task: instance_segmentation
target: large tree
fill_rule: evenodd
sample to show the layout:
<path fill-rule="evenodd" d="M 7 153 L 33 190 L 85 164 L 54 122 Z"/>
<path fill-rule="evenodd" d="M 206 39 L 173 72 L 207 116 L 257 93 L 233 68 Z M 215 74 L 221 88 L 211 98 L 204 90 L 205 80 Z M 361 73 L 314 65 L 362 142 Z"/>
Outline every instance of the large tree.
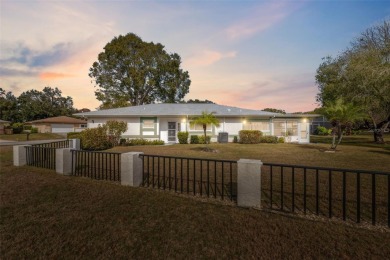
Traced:
<path fill-rule="evenodd" d="M 104 47 L 104 51 L 98 55 L 98 61 L 94 62 L 90 70 L 89 76 L 93 79 L 97 88 L 95 92 L 96 98 L 102 102 L 101 108 L 111 108 L 154 103 L 154 102 L 173 103 L 180 102 L 189 91 L 189 87 L 191 82 L 187 71 L 183 71 L 180 67 L 181 63 L 181 59 L 179 55 L 175 53 L 170 54 L 165 51 L 163 45 L 159 43 L 145 42 L 139 37 L 132 33 L 123 36 L 121 35 L 115 38 Z"/>
<path fill-rule="evenodd" d="M 8 92 L 0 87 L 0 119 L 7 121 L 14 121 L 18 119 L 17 99 L 13 94 L 12 92 Z"/>
<path fill-rule="evenodd" d="M 18 120 L 12 120 L 23 122 L 47 118 L 47 117 L 64 116 L 69 116 L 76 112 L 76 109 L 73 108 L 73 101 L 71 97 L 63 97 L 61 91 L 57 88 L 46 87 L 41 91 L 35 90 L 31 90 L 24 92 L 17 98 L 18 116 Z"/>
<path fill-rule="evenodd" d="M 390 118 L 390 21 L 384 21 L 383 23 L 368 29 L 353 41 L 348 49 L 335 58 L 327 57 L 319 67 L 317 71 L 316 79 L 319 90 L 317 99 L 324 107 L 338 98 L 342 98 L 347 102 L 351 102 L 363 109 L 366 115 L 366 123 L 373 129 L 375 142 L 380 143 L 384 143 L 383 134 L 385 129 L 389 126 Z"/>

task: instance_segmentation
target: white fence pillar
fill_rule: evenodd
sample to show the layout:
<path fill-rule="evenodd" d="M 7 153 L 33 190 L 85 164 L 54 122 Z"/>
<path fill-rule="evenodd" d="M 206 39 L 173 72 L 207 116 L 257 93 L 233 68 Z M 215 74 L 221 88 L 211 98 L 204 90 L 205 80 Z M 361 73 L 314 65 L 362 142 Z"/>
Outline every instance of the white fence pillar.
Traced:
<path fill-rule="evenodd" d="M 13 165 L 16 166 L 22 166 L 27 164 L 26 147 L 31 145 L 20 145 L 16 146 L 13 146 Z"/>
<path fill-rule="evenodd" d="M 142 158 L 140 158 L 140 154 L 144 154 L 141 152 L 128 152 L 130 153 L 125 153 L 121 154 L 121 185 L 134 186 L 138 187 L 142 184 L 143 180 L 142 164 L 143 162 Z"/>
<path fill-rule="evenodd" d="M 72 164 L 72 157 L 71 148 L 65 148 L 61 149 L 56 149 L 56 172 L 59 174 L 67 175 L 71 175 L 73 165 Z"/>
<path fill-rule="evenodd" d="M 70 148 L 78 150 L 80 150 L 80 139 L 69 139 L 73 142 L 71 142 L 71 146 Z"/>
<path fill-rule="evenodd" d="M 238 164 L 237 177 L 237 202 L 238 206 L 247 207 L 261 208 L 261 167 L 263 163 L 259 160 L 240 159 L 237 163 Z"/>

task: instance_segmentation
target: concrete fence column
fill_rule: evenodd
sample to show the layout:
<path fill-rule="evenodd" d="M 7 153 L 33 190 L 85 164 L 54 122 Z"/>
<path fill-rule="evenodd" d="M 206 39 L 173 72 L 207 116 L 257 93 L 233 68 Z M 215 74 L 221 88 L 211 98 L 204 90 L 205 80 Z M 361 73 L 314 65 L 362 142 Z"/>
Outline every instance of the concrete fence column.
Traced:
<path fill-rule="evenodd" d="M 71 140 L 71 146 L 70 148 L 78 150 L 80 150 L 80 139 L 68 139 Z"/>
<path fill-rule="evenodd" d="M 71 175 L 73 165 L 72 164 L 72 155 L 71 148 L 65 148 L 61 149 L 56 149 L 56 172 L 59 174 L 67 175 Z"/>
<path fill-rule="evenodd" d="M 237 163 L 238 164 L 237 179 L 237 202 L 238 206 L 247 207 L 261 208 L 261 167 L 263 163 L 259 160 L 240 159 Z"/>
<path fill-rule="evenodd" d="M 121 154 L 121 185 L 132 186 L 138 187 L 142 184 L 143 180 L 142 164 L 143 162 L 142 158 L 140 158 L 140 155 L 144 153 L 140 152 L 128 152 L 130 153 L 125 153 Z"/>
<path fill-rule="evenodd" d="M 13 146 L 13 165 L 16 166 L 22 166 L 27 164 L 27 158 L 26 151 L 26 147 L 31 146 L 29 145 L 19 145 L 17 146 Z"/>

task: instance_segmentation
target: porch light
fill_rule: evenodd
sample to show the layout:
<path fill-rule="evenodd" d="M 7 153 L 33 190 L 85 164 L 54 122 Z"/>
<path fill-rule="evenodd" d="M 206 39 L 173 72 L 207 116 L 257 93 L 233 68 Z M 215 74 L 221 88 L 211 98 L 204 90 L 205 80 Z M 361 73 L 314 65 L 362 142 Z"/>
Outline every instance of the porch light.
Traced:
<path fill-rule="evenodd" d="M 186 119 L 184 117 L 182 120 L 182 123 L 185 123 L 186 121 Z"/>
<path fill-rule="evenodd" d="M 302 121 L 305 123 L 307 122 L 307 119 L 305 118 L 304 117 Z"/>
<path fill-rule="evenodd" d="M 245 119 L 242 121 L 244 125 L 245 123 L 246 125 L 246 120 Z"/>

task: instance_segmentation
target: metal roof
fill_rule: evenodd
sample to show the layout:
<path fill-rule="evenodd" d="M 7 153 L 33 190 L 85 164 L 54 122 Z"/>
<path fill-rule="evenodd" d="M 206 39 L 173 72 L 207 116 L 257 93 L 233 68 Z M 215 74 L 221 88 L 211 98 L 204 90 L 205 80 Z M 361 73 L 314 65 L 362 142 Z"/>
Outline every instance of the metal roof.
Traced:
<path fill-rule="evenodd" d="M 283 115 L 281 114 L 257 110 L 246 109 L 235 107 L 213 104 L 200 104 L 192 103 L 188 104 L 174 103 L 162 103 L 160 104 L 152 104 L 111 109 L 94 111 L 74 114 L 76 116 L 94 117 L 113 116 L 188 116 L 194 116 L 201 115 L 203 111 L 207 111 L 209 113 L 214 113 L 214 115 L 218 117 L 225 116 L 264 116 L 266 117 L 279 116 Z"/>
<path fill-rule="evenodd" d="M 213 113 L 217 117 L 274 117 L 281 118 L 312 117 L 312 115 L 300 114 L 284 114 L 248 109 L 214 104 L 194 103 L 163 103 L 159 104 L 152 104 L 119 108 L 94 111 L 74 114 L 75 116 L 90 117 L 115 117 L 152 116 L 161 116 L 165 117 L 170 116 L 196 116 L 201 115 L 203 111 L 207 111 L 209 113 Z"/>

